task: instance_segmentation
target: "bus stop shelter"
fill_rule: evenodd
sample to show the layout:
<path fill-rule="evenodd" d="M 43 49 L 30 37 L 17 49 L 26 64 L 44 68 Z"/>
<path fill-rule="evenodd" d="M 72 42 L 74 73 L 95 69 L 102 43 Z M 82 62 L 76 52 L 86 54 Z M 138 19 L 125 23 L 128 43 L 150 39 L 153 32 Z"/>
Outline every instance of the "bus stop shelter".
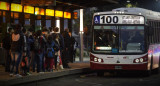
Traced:
<path fill-rule="evenodd" d="M 26 25 L 26 29 L 27 27 L 31 27 L 31 25 L 32 23 L 32 26 L 36 26 L 36 21 L 41 20 L 41 27 L 42 27 L 46 26 L 47 20 L 50 20 L 51 22 L 51 27 L 55 27 L 56 25 L 56 20 L 58 19 L 60 20 L 59 23 L 61 30 L 59 31 L 63 32 L 65 27 L 64 26 L 64 22 L 65 18 L 64 15 L 60 17 L 52 16 L 53 15 L 49 16 L 45 14 L 47 13 L 45 13 L 42 15 L 37 15 L 35 14 L 35 10 L 36 8 L 49 9 L 54 9 L 54 15 L 56 15 L 55 13 L 55 9 L 63 13 L 61 14 L 65 14 L 65 12 L 69 12 L 71 15 L 71 17 L 66 19 L 68 20 L 68 27 L 71 32 L 72 32 L 72 21 L 74 18 L 74 10 L 80 9 L 91 8 L 89 7 L 107 6 L 109 10 L 111 8 L 116 6 L 116 8 L 119 4 L 118 1 L 120 0 L 1 0 L 0 2 L 5 2 L 6 9 L 5 7 L 1 9 L 0 7 L 0 26 L 2 29 L 4 28 L 7 32 L 7 28 L 6 30 L 8 24 L 17 24 L 21 23 L 23 27 L 24 25 L 25 27 L 26 21 L 29 22 L 30 25 Z M 27 5 L 28 6 L 34 7 L 34 13 L 32 14 L 33 13 L 24 12 L 24 8 L 21 12 L 17 11 L 12 11 L 11 9 L 11 5 L 15 3 L 17 4 L 19 4 L 15 6 L 17 6 L 21 5 L 22 7 L 23 8 Z M 0 41 L 3 36 L 2 35 L 3 30 L 2 30 L 0 32 Z M 83 29 L 83 24 L 79 24 L 82 26 L 82 31 Z M 0 60 L 1 62 L 2 64 L 3 62 L 3 60 Z M 22 3 L 25 1 L 27 1 L 26 3 Z M 2 53 L 1 51 L 0 53 Z"/>

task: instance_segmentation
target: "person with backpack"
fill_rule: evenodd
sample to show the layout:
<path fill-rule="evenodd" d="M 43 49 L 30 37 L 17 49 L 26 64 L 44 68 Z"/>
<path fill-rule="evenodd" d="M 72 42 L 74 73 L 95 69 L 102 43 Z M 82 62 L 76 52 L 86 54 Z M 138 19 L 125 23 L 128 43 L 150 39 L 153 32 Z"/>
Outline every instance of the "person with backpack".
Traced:
<path fill-rule="evenodd" d="M 42 36 L 44 37 L 45 41 L 46 42 L 48 41 L 46 40 L 48 37 L 49 32 L 47 28 L 45 26 L 42 31 Z M 42 61 L 42 71 L 45 72 L 45 66 L 44 68 L 45 62 L 44 63 L 45 59 L 46 50 L 45 52 L 46 48 L 46 45 L 43 52 Z"/>
<path fill-rule="evenodd" d="M 28 50 L 27 42 L 28 42 L 26 35 L 26 29 L 24 28 L 22 29 L 24 41 L 23 50 L 22 58 L 21 63 L 22 75 L 26 75 L 27 74 L 28 60 L 27 50 Z"/>
<path fill-rule="evenodd" d="M 35 56 L 34 54 L 35 58 L 34 56 L 33 67 L 33 72 L 35 72 L 35 67 L 37 63 L 37 71 L 38 73 L 42 72 L 42 67 L 43 63 L 42 65 L 43 59 L 43 54 L 45 53 L 43 53 L 45 49 L 46 42 L 44 36 L 43 38 L 41 30 L 38 30 L 36 33 L 34 44 L 34 50 Z"/>
<path fill-rule="evenodd" d="M 34 40 L 35 42 L 34 35 L 34 29 L 32 28 L 31 27 L 28 31 L 28 40 L 30 40 L 29 44 L 29 48 L 30 54 L 29 52 L 30 58 L 30 64 L 29 65 L 30 69 L 34 69 L 33 68 L 34 54 L 35 54 L 34 51 Z"/>
<path fill-rule="evenodd" d="M 30 75 L 29 71 L 30 69 L 30 63 L 31 59 L 30 54 L 30 47 L 31 49 L 30 45 L 34 42 L 34 39 L 29 37 L 30 34 L 29 33 L 24 27 L 22 30 L 22 31 L 24 35 L 24 42 L 23 51 L 23 55 L 22 59 L 21 66 L 23 70 L 23 74 L 26 75 Z"/>
<path fill-rule="evenodd" d="M 2 47 L 4 48 L 5 52 L 5 72 L 10 72 L 10 68 L 11 58 L 10 52 L 11 44 L 11 35 L 13 32 L 14 31 L 13 28 L 9 28 L 7 34 L 6 32 L 5 36 L 2 41 L 3 46 Z"/>
<path fill-rule="evenodd" d="M 49 35 L 47 40 L 46 47 L 46 53 L 45 58 L 46 56 L 45 61 L 45 69 L 47 69 L 48 64 L 49 66 L 49 71 L 52 72 L 53 72 L 53 66 L 54 62 L 55 54 L 54 48 L 55 44 L 51 35 Z"/>
<path fill-rule="evenodd" d="M 15 73 L 15 76 L 20 77 L 22 76 L 20 75 L 18 69 L 19 71 L 19 66 L 21 59 L 22 52 L 24 43 L 24 40 L 20 25 L 17 25 L 14 32 L 11 37 L 11 65 L 10 76 L 13 76 Z M 14 67 L 16 67 L 16 69 L 14 72 Z"/>

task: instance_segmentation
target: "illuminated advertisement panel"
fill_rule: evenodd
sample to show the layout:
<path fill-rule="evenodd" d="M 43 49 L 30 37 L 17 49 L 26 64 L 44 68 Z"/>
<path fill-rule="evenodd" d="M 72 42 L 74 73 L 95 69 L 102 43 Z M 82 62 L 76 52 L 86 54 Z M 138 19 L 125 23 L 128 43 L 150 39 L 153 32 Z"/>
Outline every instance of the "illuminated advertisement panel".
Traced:
<path fill-rule="evenodd" d="M 44 15 L 44 9 L 40 8 L 37 8 L 36 6 L 35 11 L 35 15 Z"/>
<path fill-rule="evenodd" d="M 64 12 L 64 18 L 72 19 L 71 18 L 71 13 L 67 12 Z"/>
<path fill-rule="evenodd" d="M 30 6 L 24 6 L 24 13 L 27 13 L 34 14 L 34 7 Z"/>
<path fill-rule="evenodd" d="M 11 3 L 11 11 L 20 12 L 22 12 L 22 5 L 18 4 Z"/>
<path fill-rule="evenodd" d="M 48 9 L 46 9 L 46 15 L 49 16 L 54 16 L 54 10 Z"/>
<path fill-rule="evenodd" d="M 4 2 L 0 1 L 0 9 L 3 10 L 9 10 L 9 3 Z"/>
<path fill-rule="evenodd" d="M 63 11 L 57 11 L 56 9 L 55 14 L 55 16 L 58 17 L 63 17 Z"/>

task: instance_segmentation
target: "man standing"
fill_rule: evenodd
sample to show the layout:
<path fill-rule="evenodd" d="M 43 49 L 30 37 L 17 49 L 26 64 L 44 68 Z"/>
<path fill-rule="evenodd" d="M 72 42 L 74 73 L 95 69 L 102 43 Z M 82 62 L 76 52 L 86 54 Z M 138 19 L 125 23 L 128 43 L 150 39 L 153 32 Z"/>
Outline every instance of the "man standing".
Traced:
<path fill-rule="evenodd" d="M 44 60 L 43 57 L 46 43 L 45 39 L 42 35 L 41 29 L 40 31 L 39 29 L 36 33 L 34 44 L 34 51 L 35 55 L 33 63 L 33 72 L 35 72 L 35 68 L 37 63 L 37 72 L 39 73 L 43 71 L 42 66 L 43 64 L 44 66 L 43 61 Z"/>
<path fill-rule="evenodd" d="M 63 32 L 64 42 L 64 47 L 65 45 L 63 55 L 64 55 L 62 60 L 64 65 L 64 68 L 70 68 L 68 65 L 69 61 L 70 63 L 71 57 L 71 51 L 70 53 L 71 49 L 71 39 L 69 33 L 69 29 L 65 29 L 64 34 Z"/>

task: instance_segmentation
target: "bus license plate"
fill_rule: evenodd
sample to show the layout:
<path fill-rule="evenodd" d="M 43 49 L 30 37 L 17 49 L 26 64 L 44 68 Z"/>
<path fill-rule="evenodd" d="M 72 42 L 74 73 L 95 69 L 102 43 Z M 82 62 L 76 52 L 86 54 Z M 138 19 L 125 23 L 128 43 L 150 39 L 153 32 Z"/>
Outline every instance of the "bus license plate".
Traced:
<path fill-rule="evenodd" d="M 122 66 L 115 66 L 115 69 L 122 69 Z"/>

